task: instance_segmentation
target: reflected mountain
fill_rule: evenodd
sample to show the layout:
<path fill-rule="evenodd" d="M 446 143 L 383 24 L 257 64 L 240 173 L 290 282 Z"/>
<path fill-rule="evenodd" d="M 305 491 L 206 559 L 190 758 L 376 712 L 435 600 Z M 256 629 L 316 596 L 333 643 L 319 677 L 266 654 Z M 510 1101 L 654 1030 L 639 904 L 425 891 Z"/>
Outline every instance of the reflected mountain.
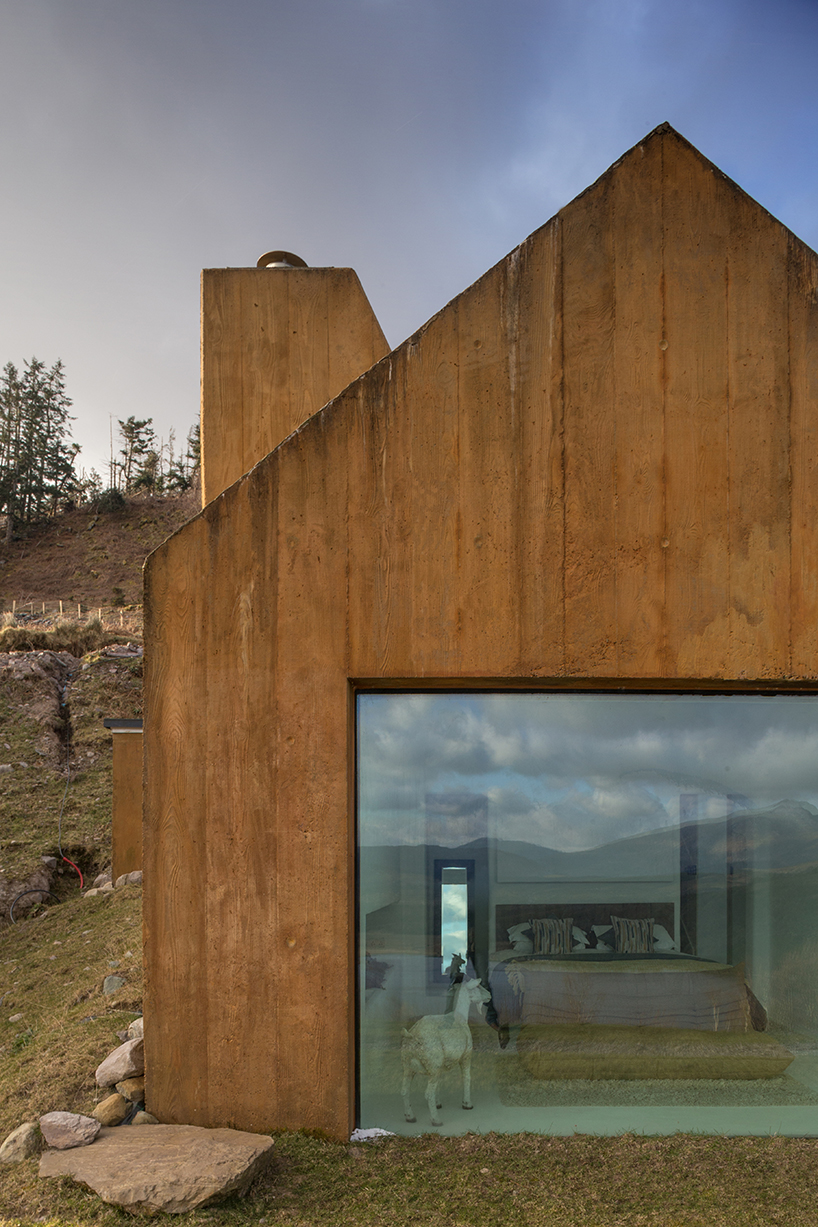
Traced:
<path fill-rule="evenodd" d="M 498 878 L 504 881 L 533 881 L 558 878 L 575 881 L 600 878 L 609 879 L 676 876 L 680 867 L 680 849 L 684 849 L 683 867 L 702 873 L 724 873 L 729 866 L 736 875 L 753 868 L 774 870 L 793 869 L 818 860 L 818 809 L 807 802 L 783 801 L 771 807 L 752 811 L 736 811 L 725 817 L 684 822 L 681 826 L 667 826 L 585 850 L 568 852 L 521 841 L 496 841 Z"/>
<path fill-rule="evenodd" d="M 482 838 L 445 846 L 434 841 L 436 855 L 478 856 L 495 853 L 497 880 L 508 882 L 532 882 L 558 878 L 571 881 L 677 877 L 681 865 L 700 874 L 733 872 L 736 876 L 753 869 L 792 870 L 818 861 L 818 808 L 805 801 L 784 800 L 771 807 L 754 810 L 738 810 L 724 817 L 702 819 L 664 827 L 578 851 L 565 851 L 525 841 Z"/>

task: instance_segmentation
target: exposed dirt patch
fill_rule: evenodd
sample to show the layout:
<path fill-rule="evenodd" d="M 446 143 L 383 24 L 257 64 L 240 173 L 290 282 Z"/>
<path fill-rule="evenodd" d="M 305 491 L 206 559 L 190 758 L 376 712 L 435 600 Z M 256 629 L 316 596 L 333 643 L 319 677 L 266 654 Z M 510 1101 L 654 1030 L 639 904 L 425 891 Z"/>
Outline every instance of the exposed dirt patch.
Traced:
<path fill-rule="evenodd" d="M 122 512 L 92 512 L 88 508 L 69 511 L 35 525 L 18 528 L 10 544 L 0 540 L 0 607 L 9 608 L 14 599 L 22 609 L 25 602 L 64 601 L 66 615 L 76 614 L 76 603 L 91 608 L 122 604 L 139 604 L 142 600 L 142 566 L 147 555 L 200 510 L 200 496 L 193 489 L 179 496 L 155 498 L 143 497 L 128 499 Z"/>
<path fill-rule="evenodd" d="M 0 653 L 0 919 L 8 916 L 9 904 L 21 890 L 43 886 L 62 897 L 79 889 L 79 877 L 61 862 L 62 873 L 47 872 L 41 857 L 65 855 L 92 874 L 110 860 L 112 777 L 112 734 L 103 725 L 104 718 L 139 718 L 142 713 L 142 659 L 139 645 L 107 645 L 80 659 L 58 651 Z M 20 903 L 20 915 L 39 901 L 33 895 Z"/>

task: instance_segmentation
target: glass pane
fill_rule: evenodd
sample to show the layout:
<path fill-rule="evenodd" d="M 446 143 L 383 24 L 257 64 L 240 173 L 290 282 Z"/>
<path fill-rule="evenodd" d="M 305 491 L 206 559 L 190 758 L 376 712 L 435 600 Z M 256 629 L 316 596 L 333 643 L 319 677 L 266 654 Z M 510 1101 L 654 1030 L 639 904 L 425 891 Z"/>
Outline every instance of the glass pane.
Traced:
<path fill-rule="evenodd" d="M 665 1132 L 816 1133 L 818 1128 L 818 712 L 813 696 L 453 694 L 361 695 L 358 702 L 360 1025 L 359 1063 L 361 1124 L 403 1132 L 440 1131 Z M 449 1068 L 430 1071 L 439 1091 L 429 1090 L 429 1054 L 443 1046 Z M 406 1105 L 402 1091 L 405 1072 L 414 1073 Z M 471 1090 L 464 1089 L 463 1067 L 471 1061 Z M 462 1111 L 464 1093 L 475 1106 Z"/>
<path fill-rule="evenodd" d="M 457 956 L 465 965 L 466 957 L 468 921 L 468 898 L 467 869 L 462 867 L 442 867 L 440 908 L 441 916 L 440 928 L 441 950 L 441 974 L 445 974 L 451 966 L 453 957 Z"/>

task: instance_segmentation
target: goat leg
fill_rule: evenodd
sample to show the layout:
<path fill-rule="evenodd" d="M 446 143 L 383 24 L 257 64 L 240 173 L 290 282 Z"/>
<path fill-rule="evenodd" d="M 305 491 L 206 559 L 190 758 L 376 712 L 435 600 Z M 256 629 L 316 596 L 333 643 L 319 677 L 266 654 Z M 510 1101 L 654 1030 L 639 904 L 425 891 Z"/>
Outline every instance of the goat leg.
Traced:
<path fill-rule="evenodd" d="M 467 1052 L 461 1059 L 460 1064 L 463 1076 L 463 1093 L 462 1108 L 465 1110 L 470 1110 L 474 1107 L 471 1101 L 470 1087 L 471 1079 L 471 1052 Z"/>
<path fill-rule="evenodd" d="M 442 1120 L 438 1115 L 438 1110 L 442 1105 L 438 1102 L 437 1091 L 438 1077 L 433 1076 L 429 1080 L 426 1092 L 426 1097 L 432 1126 L 439 1126 L 443 1124 Z"/>
<path fill-rule="evenodd" d="M 410 1089 L 413 1076 L 412 1072 L 404 1067 L 404 1072 L 402 1086 L 402 1094 L 404 1109 L 405 1120 L 409 1123 L 416 1123 L 416 1118 L 411 1108 L 410 1097 Z"/>

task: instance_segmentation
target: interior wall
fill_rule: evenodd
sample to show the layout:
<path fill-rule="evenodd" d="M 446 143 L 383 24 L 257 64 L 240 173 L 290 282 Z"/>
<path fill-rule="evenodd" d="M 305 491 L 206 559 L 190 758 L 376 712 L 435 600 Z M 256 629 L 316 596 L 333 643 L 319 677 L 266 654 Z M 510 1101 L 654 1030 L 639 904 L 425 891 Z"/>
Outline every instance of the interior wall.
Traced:
<path fill-rule="evenodd" d="M 145 920 L 148 1107 L 162 1120 L 256 1129 L 313 1127 L 347 1138 L 354 1115 L 354 889 L 350 688 L 355 684 L 512 680 L 566 684 L 816 680 L 818 515 L 818 273 L 815 256 L 671 130 L 663 127 L 625 156 L 603 178 L 319 413 L 151 557 L 146 568 L 146 701 Z"/>

